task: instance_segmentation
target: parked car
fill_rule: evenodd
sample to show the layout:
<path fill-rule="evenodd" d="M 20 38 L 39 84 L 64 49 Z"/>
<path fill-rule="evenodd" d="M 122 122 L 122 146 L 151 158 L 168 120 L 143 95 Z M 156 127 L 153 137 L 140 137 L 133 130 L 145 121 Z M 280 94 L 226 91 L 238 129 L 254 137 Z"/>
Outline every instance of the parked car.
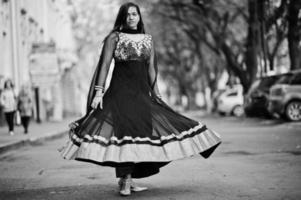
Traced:
<path fill-rule="evenodd" d="M 218 104 L 218 100 L 221 95 L 226 89 L 216 89 L 218 90 L 214 91 L 212 95 L 213 109 L 212 111 L 214 112 L 217 111 Z"/>
<path fill-rule="evenodd" d="M 229 115 L 240 116 L 244 114 L 243 105 L 244 100 L 243 95 L 243 87 L 240 85 L 235 85 L 231 88 L 228 88 L 222 93 L 220 95 L 217 102 L 217 110 L 219 113 L 224 115 L 225 114 Z"/>
<path fill-rule="evenodd" d="M 291 121 L 297 121 L 301 120 L 301 70 L 297 71 L 295 71 L 288 74 L 280 79 L 275 85 L 270 88 L 270 92 L 268 108 L 269 112 L 286 118 Z"/>
<path fill-rule="evenodd" d="M 254 81 L 254 82 L 251 86 L 245 98 L 244 110 L 246 115 L 252 117 L 271 117 L 271 115 L 269 111 L 268 110 L 268 105 L 269 91 L 270 87 L 283 75 L 276 75 L 272 76 L 269 76 L 260 78 Z"/>

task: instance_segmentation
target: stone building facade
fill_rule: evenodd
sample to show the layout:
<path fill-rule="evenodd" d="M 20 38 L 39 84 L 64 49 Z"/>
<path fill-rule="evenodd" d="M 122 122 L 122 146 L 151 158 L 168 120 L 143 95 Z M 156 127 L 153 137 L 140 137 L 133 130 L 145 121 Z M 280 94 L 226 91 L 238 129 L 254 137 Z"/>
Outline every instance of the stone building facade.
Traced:
<path fill-rule="evenodd" d="M 68 101 L 68 99 L 76 99 L 76 86 L 64 79 L 72 79 L 72 73 L 68 75 L 77 64 L 78 59 L 76 53 L 76 44 L 73 36 L 71 19 L 70 18 L 70 9 L 67 0 L 0 0 L 0 91 L 3 87 L 3 84 L 6 79 L 12 79 L 15 84 L 15 92 L 18 93 L 23 84 L 27 84 L 31 85 L 35 102 L 34 111 L 34 118 L 41 121 L 49 120 L 58 121 L 70 113 L 80 115 L 82 112 L 77 104 L 81 102 Z M 39 60 L 39 65 L 36 64 L 34 59 Z M 43 58 L 38 59 L 40 54 Z M 34 49 L 38 49 L 35 53 Z"/>

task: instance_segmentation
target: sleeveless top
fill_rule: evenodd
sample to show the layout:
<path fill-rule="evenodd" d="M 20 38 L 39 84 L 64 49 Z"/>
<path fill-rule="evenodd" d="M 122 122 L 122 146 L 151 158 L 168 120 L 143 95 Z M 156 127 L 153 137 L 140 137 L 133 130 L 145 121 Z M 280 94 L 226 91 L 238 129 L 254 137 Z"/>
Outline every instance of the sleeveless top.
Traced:
<path fill-rule="evenodd" d="M 138 41 L 135 41 L 128 37 L 127 34 L 121 32 L 118 34 L 119 38 L 114 52 L 114 55 L 115 61 L 127 61 L 131 60 L 148 61 L 150 57 L 152 48 L 152 36 L 148 34 L 144 34 L 144 38 Z"/>

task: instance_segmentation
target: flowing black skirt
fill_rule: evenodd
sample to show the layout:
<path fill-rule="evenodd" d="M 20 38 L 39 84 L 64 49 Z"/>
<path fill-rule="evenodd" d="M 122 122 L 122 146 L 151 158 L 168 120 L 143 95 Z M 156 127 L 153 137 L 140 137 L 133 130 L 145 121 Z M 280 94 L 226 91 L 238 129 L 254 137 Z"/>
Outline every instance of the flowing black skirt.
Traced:
<path fill-rule="evenodd" d="M 220 136 L 214 131 L 209 129 L 202 123 L 186 117 L 176 112 L 163 101 L 154 94 L 149 84 L 147 67 L 146 63 L 139 61 L 127 61 L 125 62 L 116 62 L 110 86 L 104 95 L 103 104 L 103 109 L 97 108 L 71 124 L 69 133 L 70 139 L 62 150 L 62 156 L 67 159 L 73 159 L 95 163 L 104 166 L 119 167 L 126 166 L 130 164 L 134 166 L 134 170 L 132 174 L 132 178 L 140 178 L 149 176 L 159 172 L 159 168 L 174 160 L 192 156 L 196 154 L 201 154 L 204 158 L 208 158 L 215 149 L 221 142 Z"/>

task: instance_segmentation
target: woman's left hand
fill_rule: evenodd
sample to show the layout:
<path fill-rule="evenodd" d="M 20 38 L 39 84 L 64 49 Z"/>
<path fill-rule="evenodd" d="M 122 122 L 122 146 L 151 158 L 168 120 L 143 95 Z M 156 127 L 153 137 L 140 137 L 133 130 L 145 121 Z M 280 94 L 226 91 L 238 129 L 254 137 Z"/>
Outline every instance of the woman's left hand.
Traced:
<path fill-rule="evenodd" d="M 103 107 L 102 103 L 103 105 L 103 96 L 95 96 L 93 99 L 91 106 L 93 109 L 96 109 L 99 104 L 100 109 L 104 108 Z"/>

